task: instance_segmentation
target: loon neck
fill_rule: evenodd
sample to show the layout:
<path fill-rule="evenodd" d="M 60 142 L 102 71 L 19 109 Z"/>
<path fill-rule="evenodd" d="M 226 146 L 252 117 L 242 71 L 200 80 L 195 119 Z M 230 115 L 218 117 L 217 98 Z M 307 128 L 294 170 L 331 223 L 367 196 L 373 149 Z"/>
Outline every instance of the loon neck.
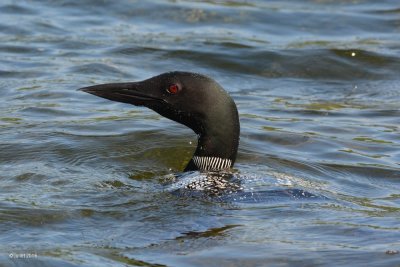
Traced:
<path fill-rule="evenodd" d="M 185 169 L 185 171 L 199 170 L 202 171 L 216 171 L 228 169 L 232 167 L 236 159 L 239 141 L 240 127 L 236 108 L 235 111 L 230 113 L 231 116 L 224 118 L 220 118 L 220 120 L 209 124 L 200 128 L 204 129 L 198 133 L 198 144 L 193 157 Z"/>

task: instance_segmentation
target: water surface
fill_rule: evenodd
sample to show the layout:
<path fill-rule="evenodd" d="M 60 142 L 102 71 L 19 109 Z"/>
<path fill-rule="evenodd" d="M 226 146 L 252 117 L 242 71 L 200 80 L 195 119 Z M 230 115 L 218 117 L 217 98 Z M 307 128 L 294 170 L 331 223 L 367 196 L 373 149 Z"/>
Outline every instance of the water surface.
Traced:
<path fill-rule="evenodd" d="M 3 1 L 0 5 L 0 168 L 0 263 L 6 266 L 319 266 L 400 266 L 400 41 L 400 5 L 395 1 L 201 1 L 35 1 Z M 234 173 L 243 188 L 243 192 L 212 198 L 174 194 L 171 185 L 165 186 L 165 181 L 171 174 L 181 172 L 196 146 L 196 136 L 190 130 L 147 109 L 109 101 L 76 91 L 80 87 L 99 83 L 141 80 L 170 70 L 186 70 L 206 74 L 218 81 L 236 101 L 241 119 L 241 141 Z M 182 183 L 200 175 L 195 173 L 185 177 Z"/>

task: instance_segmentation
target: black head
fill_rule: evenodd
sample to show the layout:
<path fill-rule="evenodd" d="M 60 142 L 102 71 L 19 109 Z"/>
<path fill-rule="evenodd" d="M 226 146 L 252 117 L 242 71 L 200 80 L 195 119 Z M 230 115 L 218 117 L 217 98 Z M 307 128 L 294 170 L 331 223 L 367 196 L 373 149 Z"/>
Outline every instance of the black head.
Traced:
<path fill-rule="evenodd" d="M 183 124 L 194 130 L 199 136 L 199 143 L 195 155 L 200 156 L 210 156 L 224 158 L 228 158 L 235 161 L 239 138 L 239 124 L 237 108 L 233 100 L 221 86 L 212 79 L 206 76 L 198 74 L 185 72 L 168 72 L 143 81 L 127 83 L 121 83 L 103 84 L 82 88 L 81 90 L 91 94 L 115 101 L 127 103 L 140 106 L 145 106 L 157 112 L 163 116 Z"/>

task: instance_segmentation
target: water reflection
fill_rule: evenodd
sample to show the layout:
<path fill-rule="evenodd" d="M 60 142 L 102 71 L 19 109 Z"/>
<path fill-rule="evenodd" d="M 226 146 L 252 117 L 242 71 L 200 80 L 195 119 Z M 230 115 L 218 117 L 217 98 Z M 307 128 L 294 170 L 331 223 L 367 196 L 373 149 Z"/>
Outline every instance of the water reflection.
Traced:
<path fill-rule="evenodd" d="M 0 103 L 0 176 L 2 181 L 0 207 L 2 265 L 56 266 L 105 265 L 187 266 L 222 265 L 243 266 L 274 265 L 361 265 L 394 266 L 399 263 L 399 214 L 400 208 L 399 77 L 398 7 L 394 1 L 373 2 L 291 1 L 209 1 L 201 2 L 179 1 L 87 1 L 67 1 L 32 1 L 0 4 L 0 85 L 2 96 Z M 191 131 L 148 110 L 104 101 L 75 91 L 83 85 L 140 80 L 169 70 L 188 70 L 212 76 L 231 93 L 239 108 L 242 130 L 238 159 L 230 183 L 237 186 L 234 191 L 212 196 L 184 188 L 188 183 L 206 179 L 204 173 L 185 174 L 165 185 L 165 176 L 178 175 L 191 157 L 196 144 L 196 137 Z M 38 253 L 35 261 L 10 260 L 8 253 Z"/>

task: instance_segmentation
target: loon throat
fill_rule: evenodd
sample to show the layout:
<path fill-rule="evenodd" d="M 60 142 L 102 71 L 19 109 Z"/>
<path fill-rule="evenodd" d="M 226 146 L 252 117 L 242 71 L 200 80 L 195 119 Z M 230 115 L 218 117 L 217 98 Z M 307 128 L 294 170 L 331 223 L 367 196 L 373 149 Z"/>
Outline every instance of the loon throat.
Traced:
<path fill-rule="evenodd" d="M 116 83 L 102 84 L 81 88 L 80 90 L 100 97 L 119 102 L 148 107 L 163 116 L 180 123 L 190 128 L 199 136 L 197 147 L 192 158 L 187 165 L 184 171 L 216 171 L 230 169 L 235 163 L 238 148 L 240 129 L 239 118 L 236 104 L 226 91 L 215 80 L 200 74 L 176 71 L 166 73 L 138 82 Z"/>

